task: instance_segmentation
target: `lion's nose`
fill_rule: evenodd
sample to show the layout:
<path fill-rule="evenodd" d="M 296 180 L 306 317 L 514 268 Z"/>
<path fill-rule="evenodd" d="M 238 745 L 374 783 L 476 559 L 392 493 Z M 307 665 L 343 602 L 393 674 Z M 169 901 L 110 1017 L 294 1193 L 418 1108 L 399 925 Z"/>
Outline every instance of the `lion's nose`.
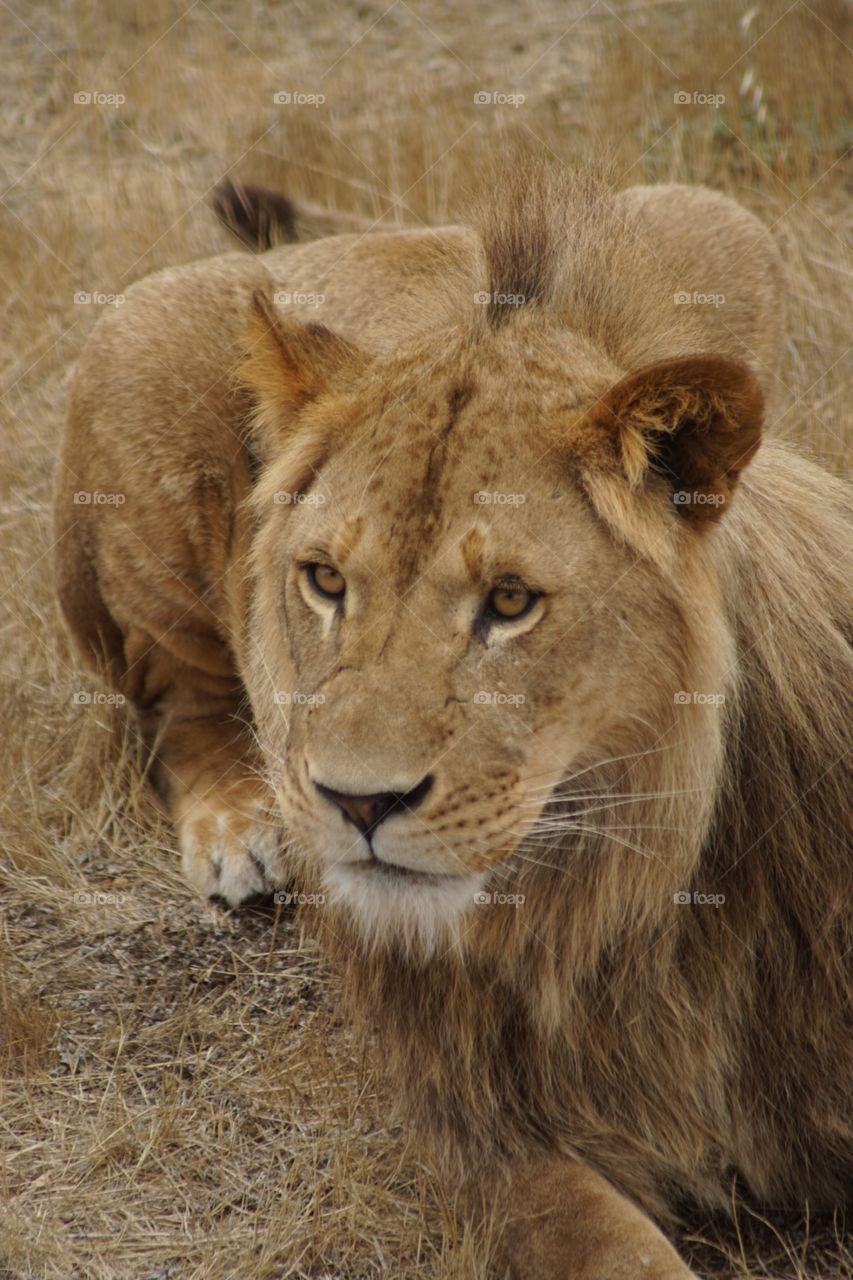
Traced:
<path fill-rule="evenodd" d="M 350 794 L 333 789 L 315 781 L 315 786 L 321 795 L 339 808 L 345 816 L 364 834 L 371 832 L 386 818 L 396 811 L 411 811 L 419 805 L 431 788 L 434 779 L 428 775 L 413 788 L 403 791 L 389 791 L 371 794 Z"/>

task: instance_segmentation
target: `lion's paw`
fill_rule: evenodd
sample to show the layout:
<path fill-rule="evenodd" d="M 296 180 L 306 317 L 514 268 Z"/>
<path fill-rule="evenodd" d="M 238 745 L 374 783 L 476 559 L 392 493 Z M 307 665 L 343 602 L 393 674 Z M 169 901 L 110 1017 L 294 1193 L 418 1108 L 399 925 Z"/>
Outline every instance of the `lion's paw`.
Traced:
<path fill-rule="evenodd" d="M 285 838 L 282 826 L 270 806 L 270 794 L 252 782 L 218 788 L 201 798 L 188 797 L 175 817 L 184 877 L 199 893 L 209 898 L 221 898 L 230 906 L 237 906 L 251 898 L 268 894 L 288 880 L 284 857 Z"/>

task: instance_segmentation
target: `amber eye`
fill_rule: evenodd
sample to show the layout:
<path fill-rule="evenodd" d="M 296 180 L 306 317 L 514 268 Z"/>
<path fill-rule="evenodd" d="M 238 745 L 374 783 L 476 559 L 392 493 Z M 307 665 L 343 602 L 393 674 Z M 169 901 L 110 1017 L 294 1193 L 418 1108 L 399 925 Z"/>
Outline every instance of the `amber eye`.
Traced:
<path fill-rule="evenodd" d="M 343 597 L 346 585 L 343 575 L 338 571 L 328 565 L 320 563 L 313 563 L 306 566 L 306 571 L 309 581 L 318 594 L 326 598 L 338 600 Z"/>
<path fill-rule="evenodd" d="M 510 621 L 518 619 L 525 615 L 533 606 L 535 602 L 539 597 L 533 592 L 519 583 L 499 586 L 492 589 L 487 600 L 487 610 L 493 619 Z"/>

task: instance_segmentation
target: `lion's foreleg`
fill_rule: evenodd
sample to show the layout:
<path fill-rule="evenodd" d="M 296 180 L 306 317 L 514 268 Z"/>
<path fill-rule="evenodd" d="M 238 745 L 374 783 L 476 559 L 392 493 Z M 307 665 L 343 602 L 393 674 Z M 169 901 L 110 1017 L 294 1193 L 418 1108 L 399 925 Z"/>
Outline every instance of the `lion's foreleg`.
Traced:
<path fill-rule="evenodd" d="M 513 1280 L 641 1280 L 697 1280 L 650 1218 L 597 1173 L 580 1162 L 556 1157 L 536 1160 L 517 1166 L 499 1200 L 500 1216 L 505 1223 L 501 1240 L 501 1261 Z"/>

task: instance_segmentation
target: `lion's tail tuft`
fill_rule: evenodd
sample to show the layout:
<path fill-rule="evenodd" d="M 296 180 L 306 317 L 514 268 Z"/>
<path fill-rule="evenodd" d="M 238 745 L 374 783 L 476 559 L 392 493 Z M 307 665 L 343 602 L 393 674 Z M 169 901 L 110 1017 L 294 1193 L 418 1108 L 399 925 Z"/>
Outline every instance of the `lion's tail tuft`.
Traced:
<path fill-rule="evenodd" d="M 211 198 L 211 207 L 222 224 L 244 244 L 256 252 L 263 252 L 279 244 L 293 242 L 298 238 L 295 207 L 288 197 L 262 186 L 243 184 L 226 179 L 217 185 Z"/>
<path fill-rule="evenodd" d="M 225 179 L 216 186 L 211 197 L 210 204 L 219 221 L 245 245 L 256 252 L 261 253 L 282 244 L 311 241 L 319 238 L 346 233 L 366 234 L 380 227 L 384 217 L 370 217 L 301 200 L 296 201 L 269 188 Z"/>

